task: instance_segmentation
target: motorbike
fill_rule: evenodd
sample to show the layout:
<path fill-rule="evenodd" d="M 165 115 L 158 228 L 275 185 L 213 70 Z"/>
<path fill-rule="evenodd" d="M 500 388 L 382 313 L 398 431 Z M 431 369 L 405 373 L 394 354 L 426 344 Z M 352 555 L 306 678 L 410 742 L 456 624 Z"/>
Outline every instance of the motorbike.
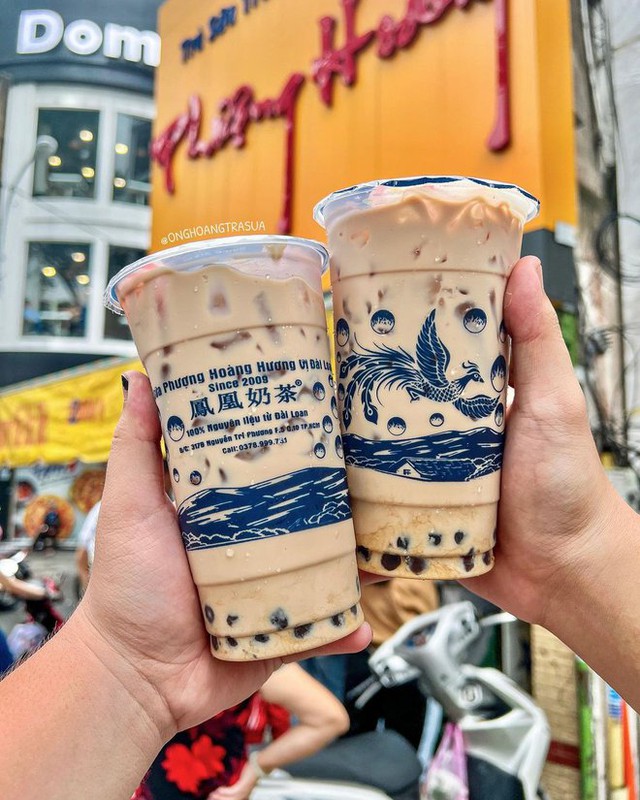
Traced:
<path fill-rule="evenodd" d="M 26 619 L 14 627 L 7 638 L 15 658 L 23 655 L 49 635 L 55 633 L 64 623 L 64 619 L 55 606 L 56 602 L 63 600 L 61 583 L 48 576 L 35 579 L 27 563 L 28 550 L 20 550 L 7 557 L 0 559 L 0 574 L 11 581 L 11 585 L 4 584 L 0 593 L 1 610 L 9 610 L 15 608 L 20 602 L 24 603 Z"/>
<path fill-rule="evenodd" d="M 490 627 L 515 621 L 511 615 L 501 613 L 480 619 L 473 603 L 464 601 L 443 606 L 435 612 L 419 616 L 404 625 L 375 651 L 369 661 L 372 676 L 359 687 L 357 704 L 363 706 L 380 688 L 396 686 L 417 679 L 421 690 L 449 721 L 457 723 L 463 732 L 467 759 L 469 800 L 533 800 L 544 796 L 540 780 L 550 741 L 550 733 L 545 714 L 518 684 L 497 669 L 477 666 L 469 655 Z M 419 748 L 423 761 L 403 738 L 391 731 L 378 731 L 338 740 L 321 752 L 288 767 L 286 772 L 262 780 L 251 796 L 251 800 L 371 800 L 417 798 L 420 779 L 429 761 L 426 751 L 433 752 L 436 737 L 427 714 L 423 739 L 431 738 L 433 745 Z"/>
<path fill-rule="evenodd" d="M 28 580 L 33 576 L 26 560 L 28 554 L 28 550 L 18 550 L 11 555 L 0 558 L 0 573 L 9 578 L 15 577 L 21 580 Z M 0 584 L 0 611 L 9 611 L 15 609 L 22 600 L 6 588 Z"/>
<path fill-rule="evenodd" d="M 544 796 L 540 780 L 550 742 L 550 730 L 545 714 L 525 691 L 499 670 L 468 663 L 467 654 L 489 627 L 516 620 L 510 614 L 501 613 L 480 619 L 473 603 L 465 601 L 441 607 L 433 613 L 420 616 L 404 625 L 374 653 L 369 663 L 374 678 L 363 694 L 360 702 L 366 702 L 366 696 L 381 686 L 393 686 L 417 678 L 423 693 L 435 699 L 443 709 L 445 717 L 459 726 L 463 734 L 467 759 L 469 800 L 532 800 Z"/>

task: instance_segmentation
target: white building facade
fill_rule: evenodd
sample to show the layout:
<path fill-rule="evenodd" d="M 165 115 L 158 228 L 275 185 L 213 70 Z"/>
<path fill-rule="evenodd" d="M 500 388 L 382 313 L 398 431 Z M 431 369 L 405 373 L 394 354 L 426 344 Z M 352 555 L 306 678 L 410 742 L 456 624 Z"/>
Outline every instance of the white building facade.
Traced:
<path fill-rule="evenodd" d="M 132 356 L 135 352 L 126 325 L 102 306 L 103 291 L 112 274 L 147 251 L 150 233 L 150 176 L 149 149 L 153 113 L 153 71 L 160 58 L 160 42 L 155 30 L 158 0 L 139 2 L 94 2 L 89 7 L 74 0 L 59 0 L 45 9 L 30 9 L 28 2 L 12 0 L 3 9 L 3 25 L 0 31 L 0 71 L 6 91 L 1 169 L 0 222 L 0 388 L 108 356 Z"/>

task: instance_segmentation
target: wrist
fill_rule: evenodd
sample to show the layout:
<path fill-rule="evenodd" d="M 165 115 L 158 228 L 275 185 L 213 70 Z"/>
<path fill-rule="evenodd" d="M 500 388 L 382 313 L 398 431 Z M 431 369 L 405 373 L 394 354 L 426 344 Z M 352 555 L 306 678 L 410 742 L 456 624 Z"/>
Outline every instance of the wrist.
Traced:
<path fill-rule="evenodd" d="M 154 757 L 162 746 L 176 734 L 177 727 L 167 705 L 157 690 L 145 677 L 135 656 L 126 653 L 112 637 L 102 631 L 94 621 L 84 599 L 64 627 L 63 632 L 93 663 L 93 667 L 101 674 L 96 678 L 110 687 L 113 711 L 124 720 L 131 719 L 132 727 L 127 729 L 131 737 Z"/>
<path fill-rule="evenodd" d="M 270 769 L 265 769 L 260 763 L 259 759 L 260 751 L 256 750 L 253 750 L 249 753 L 248 762 L 256 778 L 256 782 L 268 776 L 272 770 Z"/>
<path fill-rule="evenodd" d="M 601 484 L 592 493 L 591 511 L 588 522 L 583 522 L 581 532 L 571 540 L 548 588 L 547 599 L 540 618 L 536 622 L 549 630 L 565 641 L 573 631 L 576 620 L 586 614 L 585 623 L 601 608 L 608 617 L 616 602 L 618 586 L 622 590 L 619 599 L 624 606 L 625 586 L 629 586 L 622 575 L 628 568 L 635 572 L 638 516 L 621 498 L 603 474 Z"/>

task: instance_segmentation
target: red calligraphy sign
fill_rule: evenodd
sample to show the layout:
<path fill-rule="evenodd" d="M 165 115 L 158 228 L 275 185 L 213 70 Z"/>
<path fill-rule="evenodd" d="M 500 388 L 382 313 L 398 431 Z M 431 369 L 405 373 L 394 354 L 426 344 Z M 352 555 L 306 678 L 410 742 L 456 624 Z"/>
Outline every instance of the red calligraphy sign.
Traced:
<path fill-rule="evenodd" d="M 245 84 L 218 104 L 218 115 L 211 123 L 211 138 L 201 141 L 202 105 L 199 97 L 193 96 L 189 99 L 187 111 L 176 118 L 152 143 L 151 154 L 153 159 L 165 173 L 165 186 L 170 195 L 176 191 L 173 165 L 177 150 L 184 141 L 187 145 L 187 155 L 190 159 L 211 158 L 227 146 L 243 148 L 247 141 L 247 132 L 251 125 L 269 119 L 282 119 L 285 123 L 285 157 L 283 203 L 278 228 L 279 232 L 287 233 L 291 231 L 294 181 L 294 161 L 295 115 L 298 96 L 307 78 L 303 73 L 294 73 L 287 79 L 279 97 L 257 100 L 253 88 Z M 436 23 L 453 9 L 464 10 L 475 0 L 408 0 L 405 16 L 397 21 L 389 15 L 383 15 L 375 29 L 357 34 L 356 15 L 359 0 L 341 0 L 345 36 L 343 45 L 338 47 L 335 40 L 338 20 L 329 15 L 320 19 L 321 55 L 312 62 L 311 79 L 319 89 L 321 101 L 328 107 L 332 106 L 335 78 L 340 77 L 347 88 L 357 83 L 358 57 L 372 42 L 376 43 L 376 55 L 381 59 L 387 59 L 411 46 L 422 28 Z M 487 147 L 493 151 L 504 150 L 510 142 L 510 95 L 508 61 L 508 25 L 507 0 L 494 0 L 496 10 L 497 94 L 495 123 L 487 141 Z"/>

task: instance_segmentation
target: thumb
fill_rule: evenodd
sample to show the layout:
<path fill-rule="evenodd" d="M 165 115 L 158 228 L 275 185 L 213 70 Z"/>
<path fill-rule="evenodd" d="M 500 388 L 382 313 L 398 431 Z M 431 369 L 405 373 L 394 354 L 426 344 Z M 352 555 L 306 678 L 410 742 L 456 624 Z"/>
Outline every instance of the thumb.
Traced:
<path fill-rule="evenodd" d="M 530 256 L 517 261 L 506 286 L 504 305 L 505 324 L 512 340 L 511 368 L 512 378 L 519 406 L 535 409 L 543 396 L 554 400 L 558 394 L 565 395 L 568 387 L 573 383 L 578 386 L 568 352 L 563 340 L 557 315 L 543 288 L 541 262 L 535 257 Z"/>
<path fill-rule="evenodd" d="M 131 371 L 123 374 L 122 379 L 125 398 L 122 413 L 115 431 L 108 463 L 103 505 L 104 513 L 117 509 L 120 524 L 147 517 L 156 512 L 166 501 L 164 486 L 163 464 L 160 446 L 161 431 L 158 414 L 148 378 L 140 372 Z"/>

